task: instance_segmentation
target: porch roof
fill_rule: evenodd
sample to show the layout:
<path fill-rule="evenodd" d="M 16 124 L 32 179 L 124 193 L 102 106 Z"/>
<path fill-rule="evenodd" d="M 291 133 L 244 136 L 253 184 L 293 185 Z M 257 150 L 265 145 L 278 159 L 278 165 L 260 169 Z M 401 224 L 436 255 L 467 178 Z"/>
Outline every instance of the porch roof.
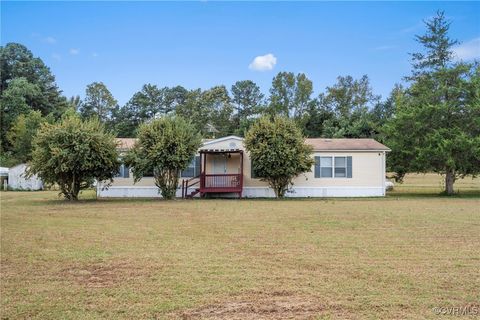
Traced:
<path fill-rule="evenodd" d="M 217 153 L 243 153 L 243 150 L 239 149 L 201 149 L 200 148 L 199 153 L 206 153 L 210 154 Z"/>

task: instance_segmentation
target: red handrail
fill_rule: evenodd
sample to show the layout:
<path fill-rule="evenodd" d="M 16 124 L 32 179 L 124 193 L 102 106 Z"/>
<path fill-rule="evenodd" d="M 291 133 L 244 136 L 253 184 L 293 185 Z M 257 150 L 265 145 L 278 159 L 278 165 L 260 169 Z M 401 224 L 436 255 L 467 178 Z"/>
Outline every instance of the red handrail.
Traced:
<path fill-rule="evenodd" d="M 195 185 L 200 182 L 201 182 L 201 179 L 194 182 L 195 183 L 188 184 L 192 181 L 200 178 L 200 175 L 187 179 L 183 179 L 182 182 L 182 198 L 186 198 L 187 196 L 189 186 L 190 187 Z"/>

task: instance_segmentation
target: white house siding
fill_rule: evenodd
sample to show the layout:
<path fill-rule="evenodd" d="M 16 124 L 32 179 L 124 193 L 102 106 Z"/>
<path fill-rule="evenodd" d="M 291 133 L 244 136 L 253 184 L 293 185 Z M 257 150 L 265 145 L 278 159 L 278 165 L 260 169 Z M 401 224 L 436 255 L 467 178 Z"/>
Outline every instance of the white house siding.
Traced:
<path fill-rule="evenodd" d="M 311 171 L 294 179 L 292 190 L 285 195 L 289 197 L 376 197 L 385 195 L 385 168 L 386 150 L 360 150 L 322 151 L 316 150 L 312 156 L 334 156 L 352 157 L 352 178 L 315 178 L 313 165 Z M 97 184 L 97 196 L 102 197 L 144 197 L 148 198 L 161 197 L 152 177 L 143 178 L 135 184 L 131 172 L 128 178 L 117 177 L 108 189 L 103 187 L 102 183 Z M 247 152 L 244 152 L 244 179 L 243 197 L 274 197 L 273 190 L 269 188 L 266 182 L 251 177 L 251 163 Z M 206 142 L 202 148 L 209 149 L 244 149 L 243 140 L 237 137 L 228 137 Z M 227 173 L 239 173 L 238 160 L 238 155 L 233 155 L 227 161 Z M 212 171 L 212 156 L 207 161 L 207 173 Z M 181 184 L 182 178 L 180 178 L 176 196 L 181 198 Z M 233 196 L 231 194 L 223 194 L 227 197 Z M 192 187 L 191 192 L 196 187 Z"/>
<path fill-rule="evenodd" d="M 104 188 L 100 186 L 97 187 L 97 197 L 108 198 L 161 198 L 161 194 L 159 193 L 159 189 L 155 186 L 139 186 L 136 185 L 132 186 L 112 186 L 108 188 Z M 176 197 L 182 197 L 182 191 L 181 187 L 176 189 Z M 193 192 L 195 188 L 189 188 L 188 193 Z"/>
<path fill-rule="evenodd" d="M 297 198 L 318 197 L 378 197 L 384 195 L 382 187 L 293 187 L 286 193 L 285 197 Z M 247 198 L 270 198 L 274 197 L 274 193 L 272 189 L 267 187 L 244 187 L 243 196 Z"/>
<path fill-rule="evenodd" d="M 9 169 L 8 176 L 8 185 L 10 189 L 17 190 L 43 190 L 43 183 L 36 175 L 29 178 L 25 178 L 26 168 L 27 170 L 27 164 L 20 164 Z"/>
<path fill-rule="evenodd" d="M 377 197 L 384 196 L 384 190 L 380 187 L 293 187 L 286 195 L 286 197 L 296 198 L 317 197 Z M 103 198 L 162 198 L 156 186 L 115 186 L 107 189 L 97 188 L 97 196 Z M 274 198 L 274 191 L 268 187 L 244 187 L 242 196 L 245 198 Z M 219 194 L 219 196 L 226 197 L 237 197 L 237 194 Z M 181 189 L 177 189 L 176 197 L 181 197 Z M 194 188 L 189 188 L 188 193 L 194 191 Z"/>

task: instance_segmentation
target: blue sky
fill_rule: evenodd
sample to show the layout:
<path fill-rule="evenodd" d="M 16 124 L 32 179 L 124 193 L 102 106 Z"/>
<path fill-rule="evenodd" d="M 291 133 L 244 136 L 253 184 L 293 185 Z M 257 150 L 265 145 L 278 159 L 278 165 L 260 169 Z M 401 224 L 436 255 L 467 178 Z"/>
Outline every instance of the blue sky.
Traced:
<path fill-rule="evenodd" d="M 334 2 L 175 2 L 1 2 L 1 43 L 18 42 L 25 45 L 48 65 L 55 75 L 59 86 L 67 96 L 84 95 L 86 85 L 95 81 L 103 81 L 122 105 L 147 82 L 161 86 L 182 85 L 189 89 L 207 88 L 224 83 L 229 89 L 236 80 L 254 80 L 267 94 L 274 75 L 279 71 L 304 72 L 314 83 L 315 95 L 334 83 L 338 75 L 369 76 L 375 92 L 386 97 L 394 84 L 409 73 L 410 67 L 408 52 L 418 51 L 419 47 L 413 36 L 424 32 L 422 20 L 432 16 L 438 10 L 444 10 L 452 23 L 451 36 L 464 43 L 458 50 L 459 55 L 467 59 L 478 57 L 480 50 L 480 2 Z M 254 57 L 272 54 L 254 62 Z"/>

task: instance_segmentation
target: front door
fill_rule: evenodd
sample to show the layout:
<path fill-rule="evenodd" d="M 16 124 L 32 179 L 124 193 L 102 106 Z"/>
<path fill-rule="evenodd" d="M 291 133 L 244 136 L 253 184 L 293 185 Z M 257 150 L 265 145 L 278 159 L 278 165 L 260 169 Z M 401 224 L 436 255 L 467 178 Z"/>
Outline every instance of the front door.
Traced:
<path fill-rule="evenodd" d="M 213 174 L 226 174 L 227 171 L 226 158 L 224 155 L 214 155 L 213 162 Z"/>

